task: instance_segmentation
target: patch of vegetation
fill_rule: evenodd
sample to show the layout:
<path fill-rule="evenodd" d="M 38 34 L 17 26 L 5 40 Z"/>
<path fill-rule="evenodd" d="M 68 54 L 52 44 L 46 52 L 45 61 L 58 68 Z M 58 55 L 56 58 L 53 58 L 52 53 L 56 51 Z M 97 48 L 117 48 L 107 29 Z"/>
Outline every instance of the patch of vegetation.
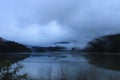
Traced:
<path fill-rule="evenodd" d="M 0 80 L 29 80 L 28 75 L 26 74 L 19 75 L 18 73 L 20 70 L 21 69 L 24 67 L 20 64 L 18 63 L 16 63 L 16 67 L 12 67 L 11 65 L 11 61 L 7 60 L 5 61 L 4 61 L 2 65 L 5 66 L 1 68 L 0 71 Z"/>
<path fill-rule="evenodd" d="M 56 46 L 54 47 L 37 47 L 33 46 L 32 49 L 36 52 L 49 52 L 47 51 L 51 52 L 58 51 L 62 51 L 66 49 L 65 47 Z"/>
<path fill-rule="evenodd" d="M 120 34 L 113 34 L 115 35 L 110 35 L 101 37 L 93 40 L 88 43 L 85 49 L 85 51 L 90 52 L 101 52 L 114 53 L 120 52 Z"/>
<path fill-rule="evenodd" d="M 15 52 L 13 53 L 20 52 L 31 52 L 31 50 L 24 45 L 17 43 L 13 41 L 8 41 L 1 38 L 0 39 L 0 53 L 9 53 L 7 52 L 11 53 Z"/>

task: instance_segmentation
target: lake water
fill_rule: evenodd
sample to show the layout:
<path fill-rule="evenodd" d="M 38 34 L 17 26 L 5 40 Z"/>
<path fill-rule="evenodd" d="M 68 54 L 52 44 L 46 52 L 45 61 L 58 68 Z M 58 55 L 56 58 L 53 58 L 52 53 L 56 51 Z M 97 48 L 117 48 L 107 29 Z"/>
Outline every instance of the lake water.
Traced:
<path fill-rule="evenodd" d="M 18 62 L 24 66 L 20 71 L 18 74 L 22 74 L 26 73 L 34 80 L 120 80 L 120 57 L 119 55 L 107 54 L 98 54 L 80 53 L 62 52 L 56 52 L 52 53 L 31 53 L 33 54 L 23 60 L 22 60 Z"/>

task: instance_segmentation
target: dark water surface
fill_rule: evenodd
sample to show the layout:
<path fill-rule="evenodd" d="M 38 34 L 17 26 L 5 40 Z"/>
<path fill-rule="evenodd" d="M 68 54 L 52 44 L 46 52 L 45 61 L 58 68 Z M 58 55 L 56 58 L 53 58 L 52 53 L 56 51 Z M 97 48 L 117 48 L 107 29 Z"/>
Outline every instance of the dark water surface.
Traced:
<path fill-rule="evenodd" d="M 93 53 L 95 54 L 85 53 L 80 53 L 62 52 L 57 52 L 51 53 L 52 52 L 48 53 L 33 53 L 28 55 L 27 53 L 19 54 L 20 55 L 24 55 L 28 56 L 23 58 L 25 59 L 19 59 L 21 60 L 17 62 L 25 66 L 20 70 L 18 74 L 22 74 L 27 73 L 30 77 L 31 79 L 36 80 L 120 80 L 120 55 L 106 54 L 101 54 Z M 3 56 L 3 55 L 0 55 L 1 59 Z M 8 59 L 8 56 L 6 55 L 4 55 L 4 57 L 7 56 Z M 18 58 L 14 56 L 13 56 L 13 58 Z M 11 65 L 14 66 L 15 66 L 15 64 Z M 11 57 L 10 55 L 9 57 Z"/>

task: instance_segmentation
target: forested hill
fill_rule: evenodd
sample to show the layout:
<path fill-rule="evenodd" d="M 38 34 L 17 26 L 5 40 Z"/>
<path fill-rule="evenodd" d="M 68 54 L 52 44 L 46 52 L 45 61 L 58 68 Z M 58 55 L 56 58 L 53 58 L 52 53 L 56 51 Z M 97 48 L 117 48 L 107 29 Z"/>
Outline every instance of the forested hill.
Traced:
<path fill-rule="evenodd" d="M 89 42 L 88 43 L 85 49 L 85 51 L 90 52 L 104 52 L 113 53 L 120 52 L 120 34 L 112 34 L 114 35 L 109 35 L 100 37 L 93 40 Z"/>
<path fill-rule="evenodd" d="M 22 52 L 31 52 L 31 50 L 24 45 L 22 44 L 16 43 L 18 42 L 10 41 L 6 40 L 2 38 L 0 38 L 0 53 L 9 53 Z"/>

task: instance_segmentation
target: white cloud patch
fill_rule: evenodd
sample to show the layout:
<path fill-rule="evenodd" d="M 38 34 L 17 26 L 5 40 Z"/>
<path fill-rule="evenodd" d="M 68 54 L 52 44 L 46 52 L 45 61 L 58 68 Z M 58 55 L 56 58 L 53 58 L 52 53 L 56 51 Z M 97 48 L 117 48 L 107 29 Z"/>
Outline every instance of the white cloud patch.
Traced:
<path fill-rule="evenodd" d="M 56 21 L 52 21 L 54 22 L 51 22 L 45 25 L 35 24 L 29 25 L 25 27 L 19 27 L 13 26 L 6 29 L 7 28 L 2 28 L 2 31 L 0 33 L 1 36 L 7 39 L 12 40 L 16 40 L 18 42 L 25 43 L 23 44 L 38 45 L 45 44 L 53 42 L 60 41 L 62 37 L 63 40 L 68 38 L 70 38 L 66 36 L 68 36 L 68 32 L 64 27 L 63 29 L 63 25 L 61 28 L 61 24 L 60 26 Z M 64 37 L 65 36 L 67 37 Z"/>

